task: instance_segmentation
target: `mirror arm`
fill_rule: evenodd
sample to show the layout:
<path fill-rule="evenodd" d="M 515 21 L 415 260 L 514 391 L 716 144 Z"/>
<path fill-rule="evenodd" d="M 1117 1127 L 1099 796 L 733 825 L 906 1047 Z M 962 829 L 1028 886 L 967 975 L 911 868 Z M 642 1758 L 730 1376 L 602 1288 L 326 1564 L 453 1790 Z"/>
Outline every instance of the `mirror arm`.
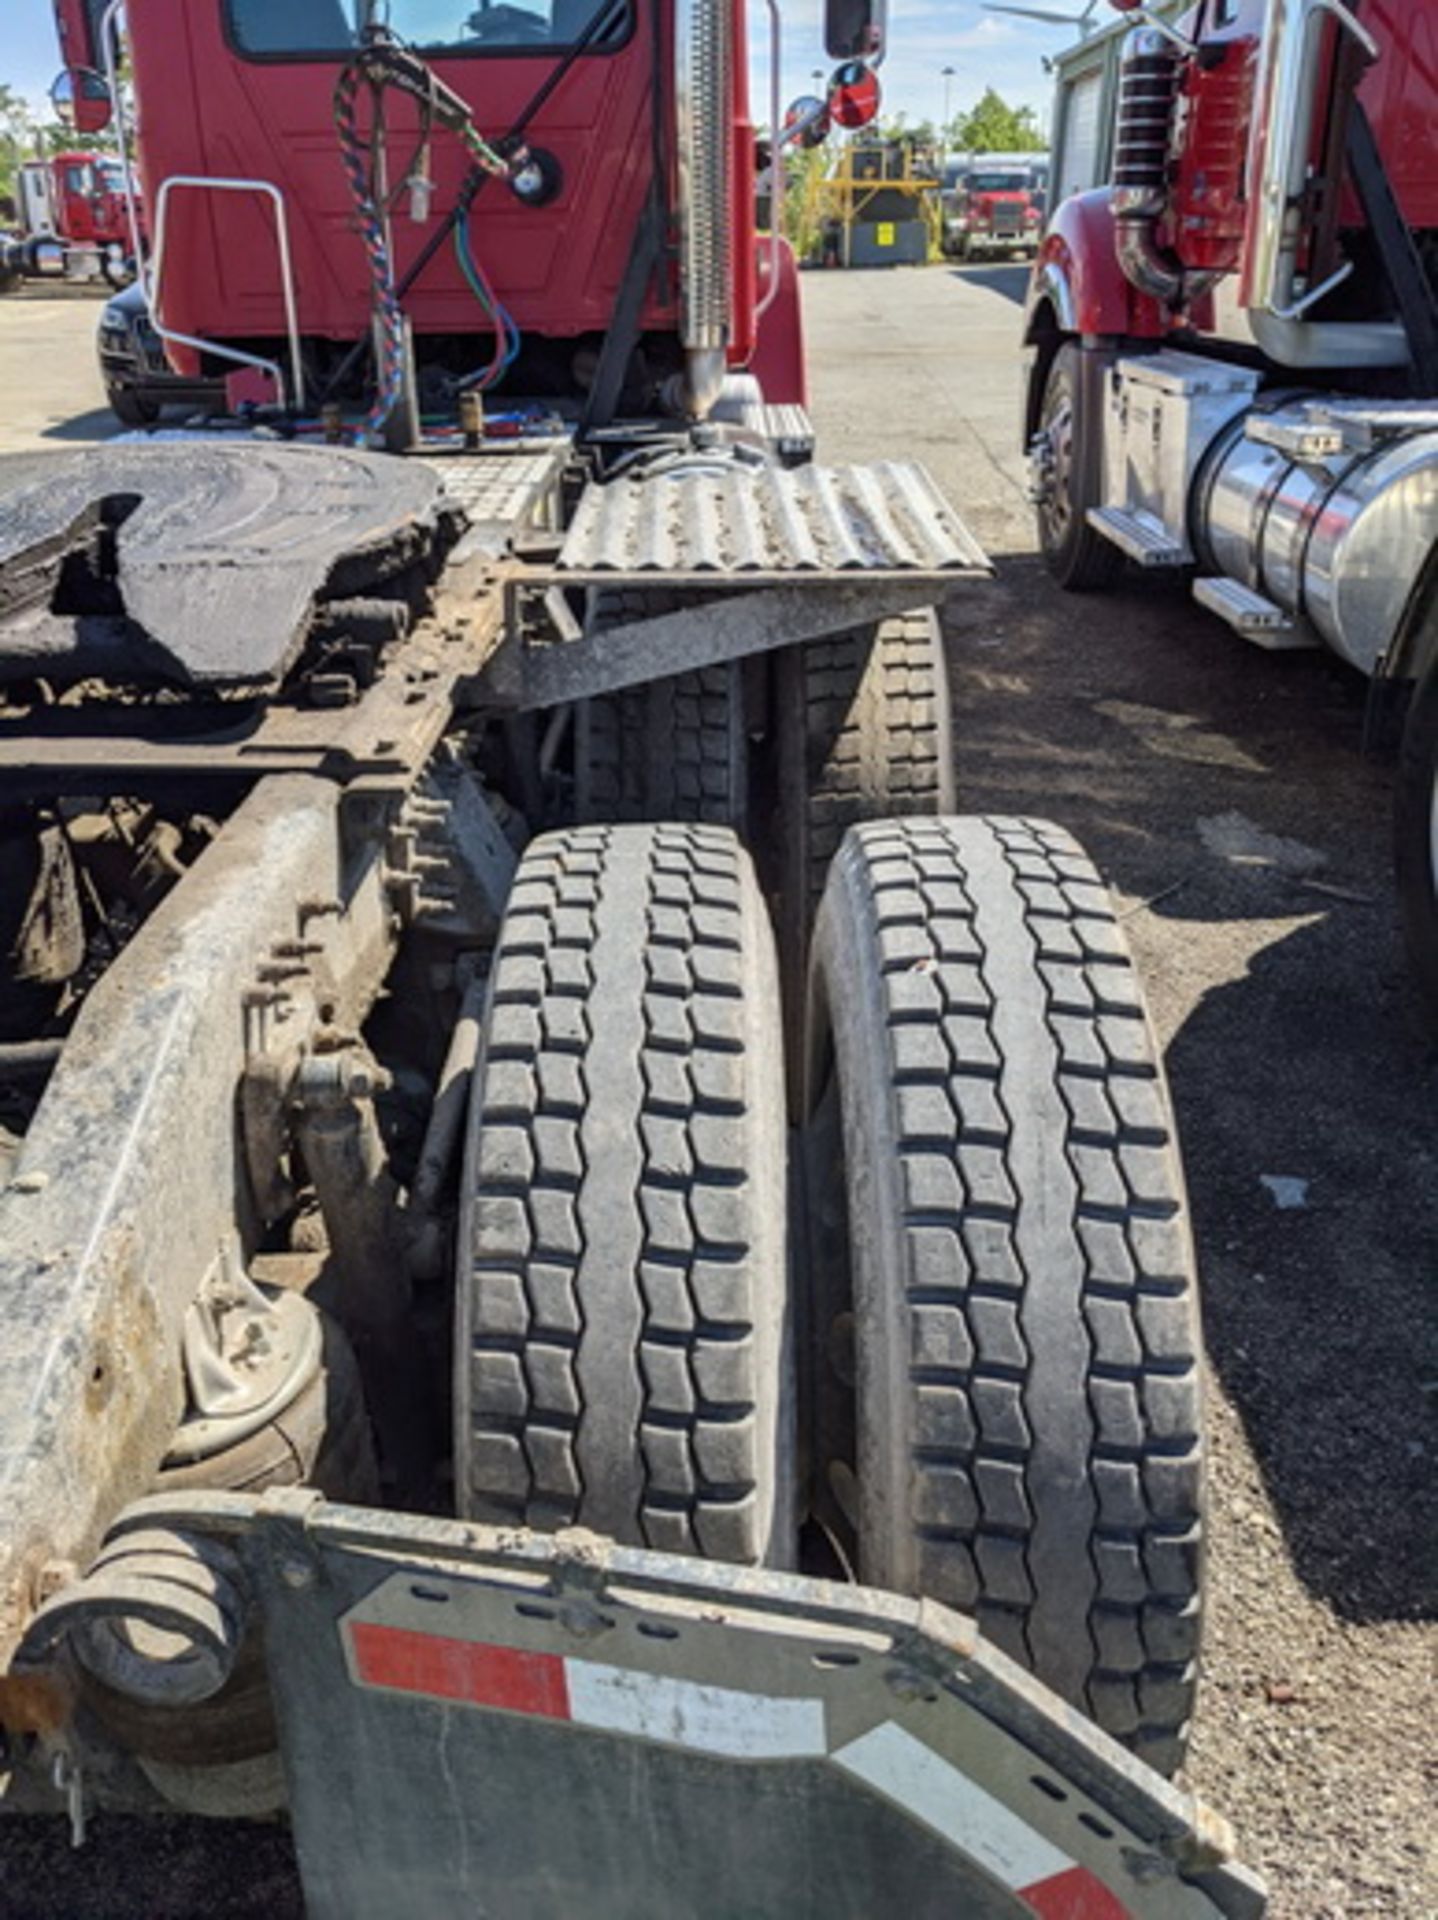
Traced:
<path fill-rule="evenodd" d="M 129 155 L 128 129 L 119 86 L 117 49 L 118 37 L 118 17 L 125 5 L 125 0 L 110 0 L 101 17 L 99 28 L 106 80 L 110 90 L 118 150 L 125 187 L 126 210 L 136 276 L 153 319 L 160 321 L 151 303 L 149 282 L 139 226 L 137 193 Z"/>
<path fill-rule="evenodd" d="M 1153 15 L 1147 6 L 1141 6 L 1125 9 L 1134 20 L 1150 27 L 1167 39 L 1186 57 L 1191 57 L 1198 51 L 1198 43 L 1181 33 L 1169 22 Z"/>
<path fill-rule="evenodd" d="M 792 145 L 801 140 L 806 133 L 825 119 L 828 111 L 826 103 L 820 101 L 816 109 L 800 117 L 784 127 L 781 139 L 781 146 Z"/>
<path fill-rule="evenodd" d="M 781 241 L 783 135 L 780 120 L 782 21 L 778 0 L 766 0 L 770 21 L 770 193 L 770 212 L 769 283 L 755 308 L 754 323 L 757 327 L 777 296 L 779 284 Z"/>

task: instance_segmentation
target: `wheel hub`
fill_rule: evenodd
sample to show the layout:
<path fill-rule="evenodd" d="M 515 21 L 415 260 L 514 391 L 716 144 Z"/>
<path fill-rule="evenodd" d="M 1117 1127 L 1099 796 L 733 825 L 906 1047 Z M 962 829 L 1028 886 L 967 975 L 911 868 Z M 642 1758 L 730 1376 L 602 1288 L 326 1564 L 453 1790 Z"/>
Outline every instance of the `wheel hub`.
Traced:
<path fill-rule="evenodd" d="M 1067 532 L 1071 517 L 1073 462 L 1073 412 L 1071 404 L 1066 397 L 1045 420 L 1030 445 L 1029 460 L 1031 498 L 1037 509 L 1043 530 L 1052 545 L 1061 543 Z"/>

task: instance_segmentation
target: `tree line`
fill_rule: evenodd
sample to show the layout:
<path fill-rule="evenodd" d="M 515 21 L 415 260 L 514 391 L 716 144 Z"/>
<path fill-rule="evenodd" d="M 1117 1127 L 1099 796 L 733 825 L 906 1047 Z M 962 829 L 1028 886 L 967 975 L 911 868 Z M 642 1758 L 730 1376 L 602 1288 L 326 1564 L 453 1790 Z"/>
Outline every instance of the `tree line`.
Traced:
<path fill-rule="evenodd" d="M 928 119 L 911 123 L 903 112 L 884 124 L 884 135 L 912 141 L 916 146 L 965 153 L 1036 152 L 1047 149 L 1048 142 L 1032 107 L 1011 107 L 994 88 L 988 87 L 972 108 L 958 113 L 943 127 Z"/>

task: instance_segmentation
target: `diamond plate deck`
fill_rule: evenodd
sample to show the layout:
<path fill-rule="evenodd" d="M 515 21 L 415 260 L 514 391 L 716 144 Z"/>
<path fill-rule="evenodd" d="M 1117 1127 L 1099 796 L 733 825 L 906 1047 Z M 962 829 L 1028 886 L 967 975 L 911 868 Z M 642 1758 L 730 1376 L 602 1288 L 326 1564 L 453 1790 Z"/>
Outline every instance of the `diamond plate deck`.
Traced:
<path fill-rule="evenodd" d="M 446 495 L 458 502 L 471 524 L 498 524 L 508 529 L 533 523 L 555 486 L 569 452 L 568 440 L 556 440 L 500 452 L 489 449 L 469 455 L 420 456 L 441 482 Z"/>

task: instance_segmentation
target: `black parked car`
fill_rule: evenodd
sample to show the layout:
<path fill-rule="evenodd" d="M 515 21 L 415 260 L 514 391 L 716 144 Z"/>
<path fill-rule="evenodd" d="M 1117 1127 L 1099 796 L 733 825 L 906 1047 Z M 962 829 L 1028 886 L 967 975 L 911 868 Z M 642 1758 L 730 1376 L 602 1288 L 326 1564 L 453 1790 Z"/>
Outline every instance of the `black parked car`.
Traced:
<path fill-rule="evenodd" d="M 122 424 L 134 427 L 155 423 L 167 405 L 218 406 L 224 397 L 222 382 L 181 377 L 168 366 L 160 337 L 151 322 L 143 288 L 137 280 L 108 300 L 100 316 L 97 339 L 100 368 L 110 407 Z"/>

